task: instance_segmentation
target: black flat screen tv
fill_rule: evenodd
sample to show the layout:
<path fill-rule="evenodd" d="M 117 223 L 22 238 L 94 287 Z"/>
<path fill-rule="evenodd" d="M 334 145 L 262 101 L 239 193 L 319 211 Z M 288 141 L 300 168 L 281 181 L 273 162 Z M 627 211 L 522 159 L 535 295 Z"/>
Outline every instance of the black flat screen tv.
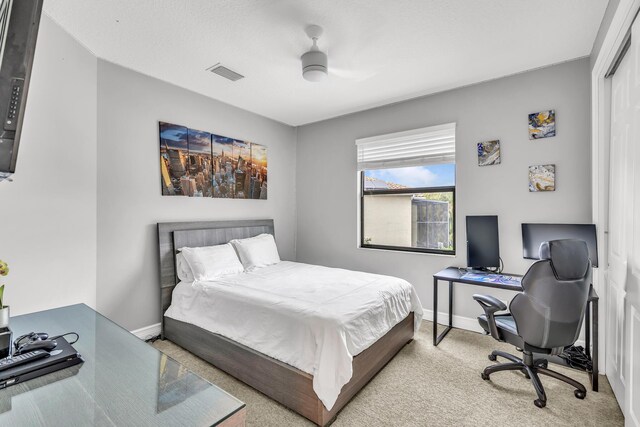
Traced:
<path fill-rule="evenodd" d="M 596 229 L 595 224 L 553 224 L 531 223 L 522 223 L 523 257 L 529 259 L 539 259 L 539 248 L 541 243 L 547 241 L 563 239 L 577 239 L 585 241 L 587 243 L 589 254 L 593 267 L 598 267 L 598 259 Z"/>
<path fill-rule="evenodd" d="M 498 216 L 466 216 L 467 245 L 467 263 L 468 267 L 481 269 L 496 268 L 500 267 L 499 241 L 498 230 Z"/>
<path fill-rule="evenodd" d="M 43 0 L 0 0 L 0 119 L 3 123 L 0 127 L 0 181 L 8 179 L 15 171 L 29 84 L 42 8 Z"/>

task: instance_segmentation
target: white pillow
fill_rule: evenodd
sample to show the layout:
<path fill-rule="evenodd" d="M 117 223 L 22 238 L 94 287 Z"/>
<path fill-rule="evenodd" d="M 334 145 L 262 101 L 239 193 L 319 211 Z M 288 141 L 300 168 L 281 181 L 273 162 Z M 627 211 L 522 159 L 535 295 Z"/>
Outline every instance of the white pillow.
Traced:
<path fill-rule="evenodd" d="M 243 239 L 235 239 L 230 242 L 234 246 L 243 265 L 246 271 L 251 271 L 257 268 L 268 266 L 280 262 L 280 258 L 277 249 L 274 238 L 271 234 L 262 234 L 255 237 Z"/>
<path fill-rule="evenodd" d="M 191 268 L 185 259 L 183 253 L 178 253 L 176 256 L 176 267 L 178 279 L 181 281 L 190 283 L 195 281 L 192 273 Z"/>
<path fill-rule="evenodd" d="M 181 253 L 190 269 L 194 280 L 201 281 L 214 280 L 221 277 L 242 273 L 244 269 L 232 245 L 228 243 L 223 245 L 193 248 L 185 247 L 180 249 Z"/>

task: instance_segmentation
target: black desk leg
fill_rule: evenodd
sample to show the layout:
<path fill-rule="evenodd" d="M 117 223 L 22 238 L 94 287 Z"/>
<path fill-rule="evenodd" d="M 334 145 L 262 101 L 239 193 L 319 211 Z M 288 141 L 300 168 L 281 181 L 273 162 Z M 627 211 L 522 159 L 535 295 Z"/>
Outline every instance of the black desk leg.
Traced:
<path fill-rule="evenodd" d="M 437 330 L 438 326 L 437 318 L 438 312 L 438 279 L 434 277 L 434 285 L 433 283 L 434 291 L 433 314 L 433 345 L 437 346 L 452 328 L 452 317 L 453 295 L 453 282 L 449 282 L 449 318 L 448 325 L 444 331 L 438 336 Z"/>
<path fill-rule="evenodd" d="M 592 361 L 593 365 L 592 382 L 592 390 L 597 392 L 598 390 L 599 369 L 598 368 L 598 337 L 599 333 L 598 316 L 598 299 L 594 299 L 591 304 L 592 311 L 592 315 L 593 345 L 593 353 Z"/>
<path fill-rule="evenodd" d="M 437 325 L 438 325 L 437 321 L 438 307 L 438 279 L 434 277 L 433 290 L 433 346 L 437 346 L 439 341 L 438 340 Z"/>
<path fill-rule="evenodd" d="M 452 328 L 453 312 L 453 282 L 449 280 L 449 320 L 448 324 L 449 328 Z"/>
<path fill-rule="evenodd" d="M 588 301 L 585 313 L 585 354 L 591 359 L 591 318 L 590 311 L 592 306 L 590 301 Z"/>

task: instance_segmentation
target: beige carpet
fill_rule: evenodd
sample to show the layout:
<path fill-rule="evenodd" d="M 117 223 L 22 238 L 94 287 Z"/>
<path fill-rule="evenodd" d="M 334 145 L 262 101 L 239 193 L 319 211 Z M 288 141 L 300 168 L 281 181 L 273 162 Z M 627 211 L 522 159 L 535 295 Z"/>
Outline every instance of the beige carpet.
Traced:
<path fill-rule="evenodd" d="M 490 381 L 483 381 L 480 376 L 481 369 L 492 363 L 486 357 L 496 347 L 513 353 L 514 347 L 496 342 L 489 336 L 453 329 L 437 348 L 432 346 L 431 322 L 423 322 L 423 326 L 412 343 L 406 346 L 338 415 L 332 426 L 468 426 L 487 425 L 504 426 L 509 425 L 532 426 L 624 426 L 624 419 L 605 376 L 600 376 L 600 392 L 591 392 L 587 374 L 551 365 L 549 366 L 582 382 L 589 390 L 584 400 L 576 399 L 570 386 L 550 378 L 542 377 L 548 400 L 546 409 L 534 407 L 535 392 L 529 381 L 519 372 L 502 372 L 493 374 Z M 247 404 L 247 426 L 306 426 L 312 423 L 172 343 L 168 341 L 158 341 L 153 345 L 204 378 L 217 385 Z"/>

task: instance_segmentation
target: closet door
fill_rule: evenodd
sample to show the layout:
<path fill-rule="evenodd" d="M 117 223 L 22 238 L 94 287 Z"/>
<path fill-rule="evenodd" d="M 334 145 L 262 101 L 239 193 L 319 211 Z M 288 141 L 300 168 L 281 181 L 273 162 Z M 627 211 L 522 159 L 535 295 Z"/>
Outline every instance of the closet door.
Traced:
<path fill-rule="evenodd" d="M 609 222 L 609 262 L 606 287 L 606 373 L 625 416 L 627 425 L 640 427 L 640 18 L 632 27 L 632 44 L 613 77 L 612 88 Z"/>

